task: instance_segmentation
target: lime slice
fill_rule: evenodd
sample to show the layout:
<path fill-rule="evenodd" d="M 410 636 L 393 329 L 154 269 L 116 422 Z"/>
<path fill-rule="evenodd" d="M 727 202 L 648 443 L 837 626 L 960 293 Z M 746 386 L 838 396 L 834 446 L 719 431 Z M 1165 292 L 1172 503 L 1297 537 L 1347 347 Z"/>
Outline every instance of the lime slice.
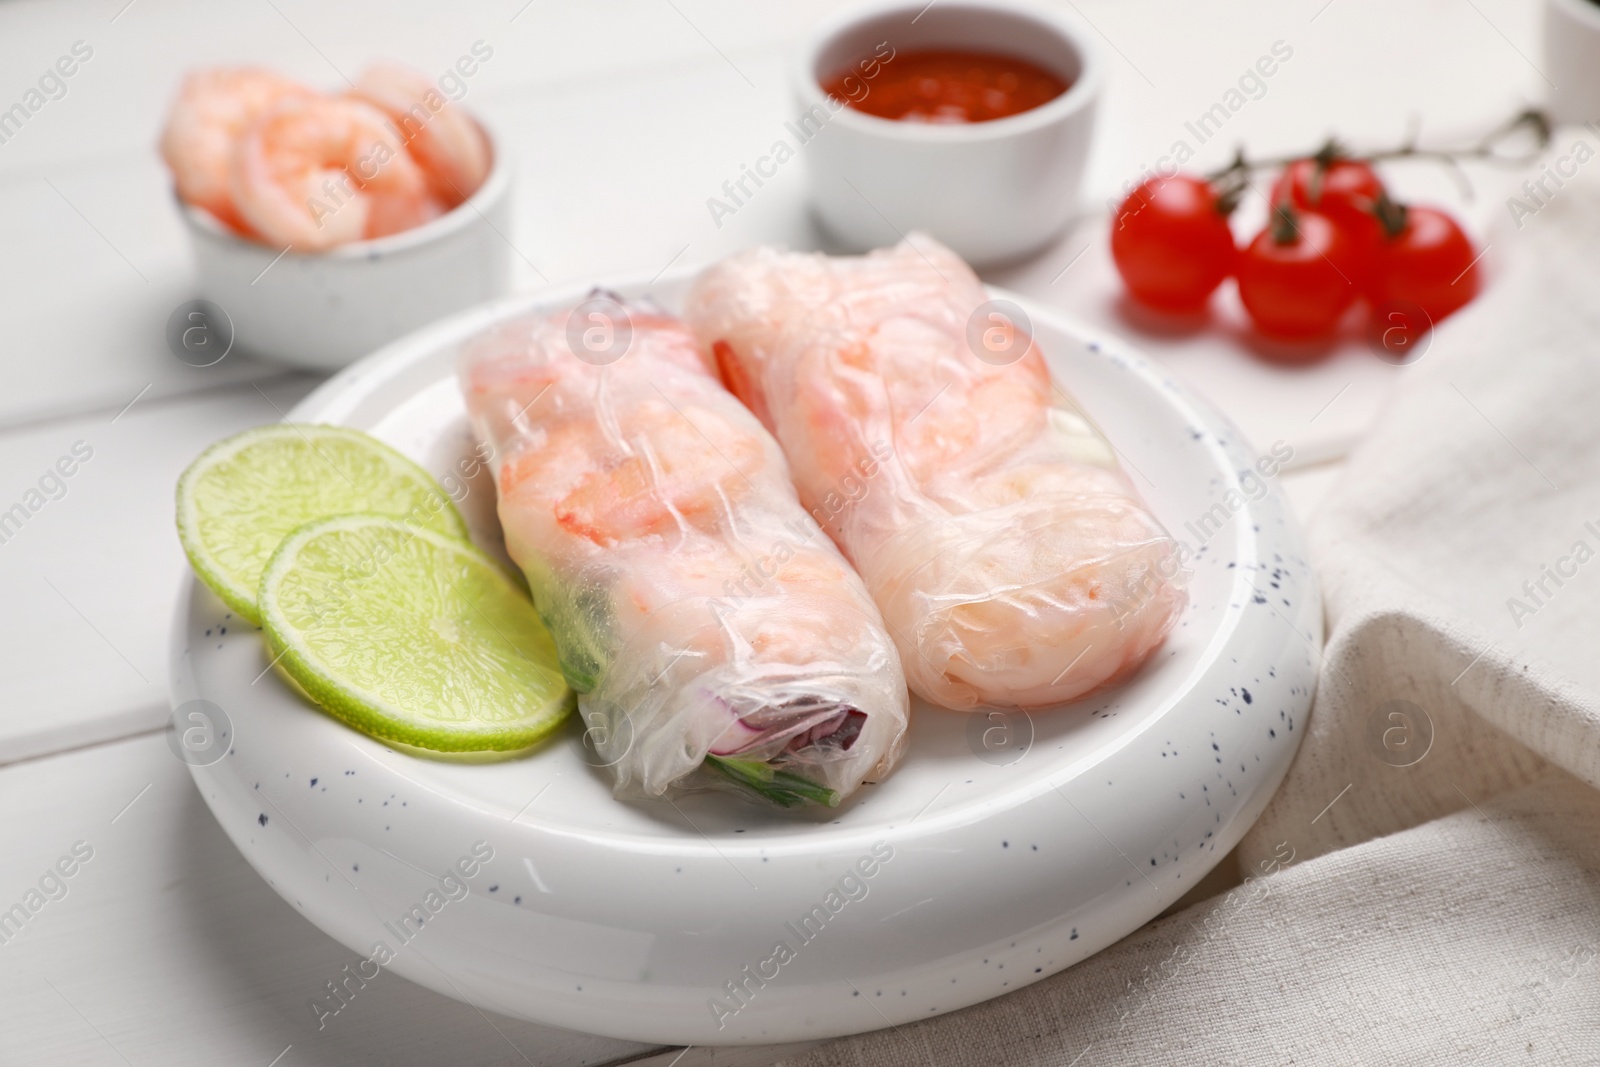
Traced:
<path fill-rule="evenodd" d="M 309 696 L 336 717 L 376 738 L 437 752 L 513 751 L 529 747 L 556 728 L 575 705 L 558 666 L 556 647 L 527 596 L 496 563 L 468 543 L 385 516 L 345 515 L 310 523 L 292 532 L 270 558 L 258 591 L 262 622 L 275 663 Z"/>
<path fill-rule="evenodd" d="M 274 424 L 245 431 L 211 446 L 186 469 L 177 485 L 177 527 L 182 545 L 196 573 L 233 610 L 255 624 L 260 622 L 255 596 L 266 562 L 290 530 L 327 516 L 360 512 L 406 517 L 411 523 L 465 539 L 466 527 L 453 504 L 427 472 L 391 448 L 358 431 L 326 425 Z"/>

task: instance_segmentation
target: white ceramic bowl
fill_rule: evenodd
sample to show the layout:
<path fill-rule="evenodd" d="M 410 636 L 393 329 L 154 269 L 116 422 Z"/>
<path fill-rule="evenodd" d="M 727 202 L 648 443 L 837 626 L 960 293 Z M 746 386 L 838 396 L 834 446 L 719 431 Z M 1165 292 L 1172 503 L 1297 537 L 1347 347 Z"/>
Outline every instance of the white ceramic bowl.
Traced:
<path fill-rule="evenodd" d="M 428 224 L 388 237 L 348 244 L 318 254 L 289 251 L 241 237 L 219 223 L 209 212 L 180 203 L 180 212 L 192 240 L 200 296 L 219 306 L 232 322 L 237 347 L 276 361 L 317 370 L 336 370 L 400 337 L 442 317 L 505 294 L 509 280 L 509 252 L 511 166 L 494 138 L 494 165 L 483 184 L 468 201 Z"/>
<path fill-rule="evenodd" d="M 1555 85 L 1549 92 L 1549 110 L 1556 121 L 1566 123 L 1582 123 L 1600 119 L 1600 4 L 1590 0 L 1546 0 L 1544 7 L 1543 34 L 1544 74 Z"/>
<path fill-rule="evenodd" d="M 1080 25 L 1052 10 L 1016 0 L 963 0 L 929 5 L 925 0 L 893 0 L 847 11 L 820 25 L 803 50 L 796 77 L 800 114 L 793 126 L 813 135 L 799 149 L 807 161 L 814 209 L 824 228 L 856 251 L 891 244 L 913 229 L 930 233 L 976 266 L 989 265 L 1032 253 L 1056 237 L 1078 207 L 1078 191 L 1090 146 L 1101 82 L 1100 59 Z M 1061 96 L 1025 113 L 984 123 L 939 125 L 887 120 L 843 105 L 826 94 L 819 81 L 873 54 L 883 41 L 898 52 L 949 48 L 1005 54 L 1029 60 L 1065 78 L 1071 87 Z"/>
<path fill-rule="evenodd" d="M 192 768 L 200 792 L 243 855 L 294 908 L 355 953 L 366 981 L 383 968 L 481 1008 L 563 1027 L 641 1041 L 702 1044 L 766 1043 L 834 1036 L 906 1023 L 1012 991 L 1091 956 L 1161 913 L 1226 855 L 1270 799 L 1304 734 L 1321 638 L 1321 609 L 1302 538 L 1281 495 L 1251 469 L 1258 458 L 1226 420 L 1139 354 L 1010 294 L 1028 317 L 1054 374 L 1106 431 L 1167 529 L 1191 546 L 1191 602 L 1168 642 L 1127 685 L 1059 709 L 988 716 L 914 704 L 907 757 L 893 774 L 828 812 L 771 811 L 726 794 L 695 794 L 665 805 L 616 802 L 606 772 L 585 761 L 577 723 L 525 759 L 474 765 L 412 757 L 356 732 L 304 702 L 271 672 L 261 636 L 190 578 L 182 591 L 172 650 L 174 701 L 211 700 L 233 723 L 216 751 Z M 437 473 L 454 475 L 474 445 L 455 378 L 455 349 L 467 337 L 514 315 L 575 304 L 587 283 L 509 299 L 422 331 L 333 378 L 292 412 L 292 418 L 362 427 Z M 474 539 L 492 549 L 498 539 L 492 478 L 480 471 L 460 500 Z M 692 275 L 682 271 L 653 284 L 601 278 L 610 289 L 676 309 Z M 400 920 L 425 907 L 420 933 Z M 795 958 L 773 961 L 781 941 Z"/>

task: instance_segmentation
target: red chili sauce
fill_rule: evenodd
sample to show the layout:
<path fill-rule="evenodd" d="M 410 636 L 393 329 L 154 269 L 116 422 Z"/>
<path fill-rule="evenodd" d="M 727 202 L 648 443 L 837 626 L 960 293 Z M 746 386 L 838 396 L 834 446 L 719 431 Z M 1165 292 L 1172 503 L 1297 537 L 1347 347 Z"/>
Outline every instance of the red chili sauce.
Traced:
<path fill-rule="evenodd" d="M 871 80 L 862 80 L 852 66 L 822 81 L 825 91 L 855 109 L 889 120 L 944 124 L 984 122 L 1016 115 L 1046 103 L 1066 92 L 1070 84 L 1057 75 L 1029 61 L 1002 54 L 941 50 L 896 53 Z"/>

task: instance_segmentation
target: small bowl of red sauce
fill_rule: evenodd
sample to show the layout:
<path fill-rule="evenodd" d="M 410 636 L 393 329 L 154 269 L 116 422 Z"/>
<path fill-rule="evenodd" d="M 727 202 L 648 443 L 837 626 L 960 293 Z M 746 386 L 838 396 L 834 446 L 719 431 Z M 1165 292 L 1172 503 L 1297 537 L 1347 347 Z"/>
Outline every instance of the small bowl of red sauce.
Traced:
<path fill-rule="evenodd" d="M 978 266 L 1017 259 L 1050 244 L 1077 210 L 1079 188 L 1090 145 L 1100 84 L 1099 60 L 1084 31 L 1066 16 L 1021 0 L 963 0 L 928 5 L 925 0 L 889 0 L 845 12 L 818 27 L 803 51 L 797 81 L 800 112 L 788 128 L 809 168 L 813 208 L 823 228 L 849 247 L 864 249 L 892 243 L 913 229 L 928 232 Z"/>

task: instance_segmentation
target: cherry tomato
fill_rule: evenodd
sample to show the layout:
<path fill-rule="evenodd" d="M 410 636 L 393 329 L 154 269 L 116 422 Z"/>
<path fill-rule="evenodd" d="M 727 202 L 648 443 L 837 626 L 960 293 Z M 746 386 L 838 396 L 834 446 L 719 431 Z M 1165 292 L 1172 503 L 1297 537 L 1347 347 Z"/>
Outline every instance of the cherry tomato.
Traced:
<path fill-rule="evenodd" d="M 1273 188 L 1271 202 L 1277 204 L 1289 202 L 1299 210 L 1319 212 L 1345 230 L 1359 248 L 1365 249 L 1377 245 L 1383 231 L 1373 211 L 1385 193 L 1383 184 L 1372 168 L 1365 162 L 1335 159 L 1323 168 L 1316 158 L 1296 160 L 1283 171 Z"/>
<path fill-rule="evenodd" d="M 1278 209 L 1272 222 L 1241 252 L 1237 273 L 1240 298 L 1256 327 L 1264 334 L 1287 339 L 1308 339 L 1330 334 L 1357 297 L 1361 257 L 1348 234 L 1327 217 L 1315 212 Z"/>
<path fill-rule="evenodd" d="M 1421 308 L 1434 324 L 1475 298 L 1480 286 L 1477 255 L 1470 240 L 1450 215 L 1429 207 L 1406 207 L 1400 232 L 1385 238 L 1379 246 L 1375 260 L 1373 306 L 1379 311 L 1388 306 L 1411 304 Z"/>
<path fill-rule="evenodd" d="M 1210 295 L 1232 271 L 1237 254 L 1226 213 L 1214 188 L 1201 178 L 1182 174 L 1169 178 L 1151 178 L 1132 193 L 1119 207 L 1111 237 L 1112 256 L 1130 293 L 1141 302 L 1158 309 L 1177 312 L 1195 311 L 1203 307 Z"/>

